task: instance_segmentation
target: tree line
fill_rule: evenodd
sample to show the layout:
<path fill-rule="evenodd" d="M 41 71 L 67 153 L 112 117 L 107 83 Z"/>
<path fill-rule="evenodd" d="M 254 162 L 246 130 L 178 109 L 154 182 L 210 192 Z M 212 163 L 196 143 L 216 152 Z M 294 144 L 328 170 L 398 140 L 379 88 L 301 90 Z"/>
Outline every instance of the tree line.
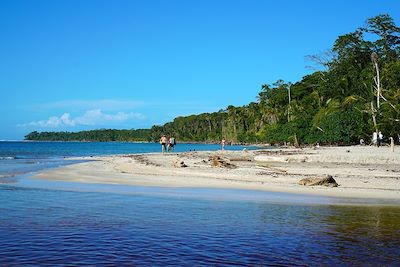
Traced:
<path fill-rule="evenodd" d="M 381 131 L 387 137 L 392 136 L 396 138 L 400 132 L 400 28 L 395 25 L 393 18 L 385 13 L 368 19 L 363 27 L 359 27 L 352 32 L 338 37 L 330 50 L 322 54 L 307 57 L 318 67 L 315 71 L 294 84 L 280 80 L 271 85 L 263 84 L 256 101 L 240 107 L 230 106 L 217 112 L 180 117 L 161 126 L 154 126 L 149 129 L 123 130 L 107 129 L 76 132 L 33 132 L 24 137 L 28 140 L 77 141 L 157 141 L 161 134 L 172 134 L 180 141 L 219 142 L 222 138 L 235 143 L 275 143 L 310 144 L 314 143 L 327 144 L 355 144 L 361 139 L 368 141 L 373 131 Z"/>

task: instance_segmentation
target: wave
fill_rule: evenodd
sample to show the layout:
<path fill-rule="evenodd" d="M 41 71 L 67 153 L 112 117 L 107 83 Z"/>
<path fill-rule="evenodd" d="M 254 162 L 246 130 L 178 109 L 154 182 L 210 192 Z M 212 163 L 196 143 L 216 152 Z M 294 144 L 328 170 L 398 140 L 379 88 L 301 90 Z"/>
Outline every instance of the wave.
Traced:
<path fill-rule="evenodd" d="M 2 157 L 0 156 L 0 160 L 12 160 L 17 158 L 12 156 L 8 156 Z"/>
<path fill-rule="evenodd" d="M 0 174 L 0 179 L 5 178 L 13 177 L 17 175 L 15 174 Z"/>

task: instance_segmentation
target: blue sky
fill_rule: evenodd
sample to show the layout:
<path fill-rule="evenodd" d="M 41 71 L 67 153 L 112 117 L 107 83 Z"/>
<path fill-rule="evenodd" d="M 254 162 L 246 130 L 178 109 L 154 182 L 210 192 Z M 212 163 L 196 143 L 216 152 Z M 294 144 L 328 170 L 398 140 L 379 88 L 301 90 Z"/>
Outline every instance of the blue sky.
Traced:
<path fill-rule="evenodd" d="M 280 79 L 293 82 L 299 81 L 303 76 L 313 71 L 306 67 L 311 64 L 304 56 L 321 53 L 331 48 L 337 36 L 348 33 L 363 25 L 367 18 L 383 13 L 390 14 L 400 26 L 400 0 L 310 1 L 241 1 L 237 0 L 167 1 L 107 1 L 95 0 L 37 1 L 2 0 L 0 6 L 0 140 L 18 140 L 31 131 L 76 131 L 84 129 L 115 128 L 119 129 L 144 128 L 163 124 L 178 116 L 217 111 L 231 105 L 240 106 L 255 101 L 262 84 L 271 84 Z"/>

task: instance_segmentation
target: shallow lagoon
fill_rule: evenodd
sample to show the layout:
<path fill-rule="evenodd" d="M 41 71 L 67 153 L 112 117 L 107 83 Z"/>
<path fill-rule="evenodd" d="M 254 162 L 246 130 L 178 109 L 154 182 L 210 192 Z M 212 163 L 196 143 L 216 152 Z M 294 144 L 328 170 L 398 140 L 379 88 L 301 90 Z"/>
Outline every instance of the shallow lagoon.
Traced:
<path fill-rule="evenodd" d="M 377 205 L 372 201 L 367 205 L 361 205 L 359 200 L 351 200 L 239 190 L 156 188 L 53 182 L 21 178 L 17 183 L 0 185 L 0 250 L 0 265 L 42 264 L 73 265 L 150 265 L 154 266 L 177 265 L 326 265 L 399 265 L 400 229 L 400 205 Z"/>

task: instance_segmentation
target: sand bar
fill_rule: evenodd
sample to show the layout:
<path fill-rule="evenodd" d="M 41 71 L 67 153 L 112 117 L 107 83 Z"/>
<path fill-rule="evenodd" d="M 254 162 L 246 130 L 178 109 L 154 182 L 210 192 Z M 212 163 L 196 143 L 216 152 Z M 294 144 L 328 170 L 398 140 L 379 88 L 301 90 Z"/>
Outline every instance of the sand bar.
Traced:
<path fill-rule="evenodd" d="M 59 168 L 47 170 L 37 174 L 33 178 L 87 183 L 120 184 L 143 186 L 240 189 L 259 190 L 300 194 L 308 194 L 335 197 L 393 199 L 400 200 L 400 147 L 396 147 L 394 153 L 388 147 L 353 146 L 349 147 L 328 147 L 297 149 L 293 148 L 285 148 L 262 150 L 228 151 L 211 151 L 176 153 L 160 153 L 138 154 L 85 158 L 93 161 L 70 165 Z M 302 178 L 323 177 L 331 174 L 339 185 L 338 187 L 315 186 L 303 186 L 298 183 Z M 220 164 L 216 167 L 216 158 Z"/>

